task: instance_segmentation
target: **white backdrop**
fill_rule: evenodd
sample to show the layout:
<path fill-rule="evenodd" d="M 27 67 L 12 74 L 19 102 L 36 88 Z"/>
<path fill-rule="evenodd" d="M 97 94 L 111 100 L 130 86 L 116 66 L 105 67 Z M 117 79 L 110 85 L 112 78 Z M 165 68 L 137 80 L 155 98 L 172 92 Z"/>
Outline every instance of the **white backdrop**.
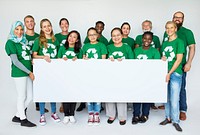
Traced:
<path fill-rule="evenodd" d="M 194 33 L 197 45 L 196 54 L 192 67 L 192 69 L 188 74 L 188 97 L 190 98 L 190 102 L 197 102 L 198 98 L 194 98 L 194 96 L 198 97 L 200 94 L 199 90 L 200 86 L 199 79 L 200 73 L 199 71 L 200 67 L 198 63 L 200 61 L 199 52 L 200 51 L 198 46 L 200 34 L 199 24 L 200 20 L 200 15 L 199 9 L 200 1 L 198 0 L 178 1 L 170 0 L 125 0 L 121 1 L 111 0 L 16 0 L 8 0 L 4 1 L 0 1 L 0 69 L 0 89 L 1 93 L 4 91 L 3 96 L 2 94 L 0 100 L 4 100 L 11 93 L 16 94 L 13 81 L 10 75 L 10 60 L 8 56 L 6 56 L 4 48 L 11 25 L 15 20 L 19 20 L 23 21 L 24 16 L 29 14 L 35 16 L 36 26 L 36 32 L 40 33 L 39 32 L 39 23 L 41 19 L 45 18 L 49 18 L 53 25 L 54 33 L 61 32 L 58 23 L 61 17 L 65 17 L 69 19 L 70 23 L 70 30 L 77 29 L 81 34 L 83 41 L 86 34 L 87 29 L 95 24 L 96 21 L 100 20 L 104 21 L 106 25 L 105 29 L 103 33 L 110 40 L 110 32 L 112 28 L 116 26 L 120 26 L 124 21 L 128 21 L 131 25 L 132 29 L 130 35 L 131 37 L 135 38 L 137 35 L 142 33 L 141 28 L 141 22 L 147 19 L 151 20 L 153 23 L 153 32 L 161 38 L 161 41 L 164 31 L 164 26 L 166 22 L 172 18 L 173 13 L 179 10 L 183 11 L 185 14 L 185 19 L 184 26 L 190 28 Z"/>

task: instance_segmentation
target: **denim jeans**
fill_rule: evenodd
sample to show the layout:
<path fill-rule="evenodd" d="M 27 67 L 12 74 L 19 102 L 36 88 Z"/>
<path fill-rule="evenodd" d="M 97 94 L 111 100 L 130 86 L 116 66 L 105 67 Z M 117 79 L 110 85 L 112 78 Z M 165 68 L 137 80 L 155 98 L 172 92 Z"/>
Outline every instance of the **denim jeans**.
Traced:
<path fill-rule="evenodd" d="M 180 94 L 180 102 L 179 100 L 180 106 L 180 111 L 185 112 L 187 111 L 187 105 L 186 98 L 187 100 L 186 95 L 186 87 L 185 89 L 186 85 L 186 77 L 187 73 L 185 72 L 183 72 L 182 79 L 181 89 Z"/>
<path fill-rule="evenodd" d="M 170 80 L 168 84 L 168 88 L 167 103 L 165 105 L 165 112 L 166 118 L 170 118 L 171 119 L 173 123 L 179 123 L 179 102 L 180 92 L 182 80 L 182 75 L 179 74 L 175 72 L 173 72 L 170 77 Z"/>
<path fill-rule="evenodd" d="M 41 115 L 45 114 L 45 103 L 44 102 L 40 102 L 39 105 L 40 109 L 40 113 Z M 56 112 L 56 103 L 54 102 L 49 103 L 51 104 L 51 112 L 54 113 Z"/>
<path fill-rule="evenodd" d="M 133 108 L 134 112 L 133 110 L 133 116 L 135 117 L 139 116 L 137 117 L 140 117 L 140 113 L 141 107 L 142 105 L 142 115 L 147 116 L 149 116 L 149 112 L 151 104 L 152 103 L 133 103 Z"/>
<path fill-rule="evenodd" d="M 99 113 L 100 112 L 101 104 L 100 102 L 89 102 L 87 103 L 88 107 L 88 113 L 92 113 L 90 112 L 95 113 Z"/>

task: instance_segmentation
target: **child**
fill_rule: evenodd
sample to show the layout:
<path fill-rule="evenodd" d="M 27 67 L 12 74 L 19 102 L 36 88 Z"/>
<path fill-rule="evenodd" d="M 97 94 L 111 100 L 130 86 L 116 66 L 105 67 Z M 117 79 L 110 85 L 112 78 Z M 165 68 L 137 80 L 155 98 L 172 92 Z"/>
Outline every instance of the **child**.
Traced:
<path fill-rule="evenodd" d="M 111 36 L 114 43 L 114 44 L 109 45 L 107 46 L 108 52 L 108 56 L 111 61 L 114 61 L 114 59 L 118 59 L 116 60 L 121 61 L 124 59 L 132 59 L 134 58 L 132 50 L 130 46 L 126 44 L 122 43 L 122 30 L 119 28 L 114 28 L 111 32 Z M 106 103 L 106 115 L 109 117 L 107 121 L 110 124 L 112 124 L 116 118 L 116 109 L 117 107 L 117 112 L 120 125 L 124 125 L 126 124 L 127 114 L 127 103 Z"/>
<path fill-rule="evenodd" d="M 87 34 L 88 37 L 90 41 L 91 42 L 84 45 L 82 51 L 83 49 L 83 59 L 105 59 L 106 57 L 107 52 L 106 47 L 103 43 L 97 41 L 98 33 L 96 29 L 92 27 L 88 29 Z M 89 102 L 88 105 L 88 111 L 89 115 L 88 120 L 88 125 L 92 125 L 93 124 L 98 125 L 100 123 L 100 119 L 99 115 L 101 104 L 96 102 Z"/>
<path fill-rule="evenodd" d="M 71 31 L 70 33 L 69 31 L 68 37 L 66 39 L 66 43 L 63 45 L 65 46 L 61 46 L 58 52 L 58 58 L 63 58 L 64 60 L 73 59 L 71 60 L 76 60 L 78 58 L 82 58 L 81 45 L 82 47 L 80 35 L 77 31 Z M 76 120 L 74 116 L 75 106 L 76 108 L 76 103 L 69 103 L 65 102 L 67 103 L 63 103 L 64 115 L 63 123 L 66 124 L 69 122 L 74 123 L 76 122 Z"/>
<path fill-rule="evenodd" d="M 152 59 L 160 59 L 160 54 L 158 50 L 152 47 L 151 48 L 151 44 L 153 37 L 153 33 L 148 31 L 144 33 L 142 36 L 142 40 L 143 44 L 141 47 L 135 49 L 134 52 L 135 59 L 143 60 Z M 151 103 L 133 103 L 133 109 L 134 109 L 133 113 L 132 124 L 137 124 L 138 122 L 143 123 L 145 123 L 148 119 L 150 107 Z M 140 113 L 141 107 L 142 105 L 142 114 L 140 117 Z"/>
<path fill-rule="evenodd" d="M 51 58 L 53 59 L 57 58 L 57 51 L 59 46 L 59 42 L 56 39 L 53 33 L 51 22 L 47 19 L 42 19 L 40 23 L 40 25 L 41 29 L 39 38 L 36 39 L 33 46 L 32 51 L 33 49 L 33 58 L 39 59 L 43 59 L 47 61 L 47 62 L 51 62 Z M 45 110 L 45 103 L 39 103 L 40 111 L 40 116 L 41 114 L 40 121 L 40 125 L 45 125 L 46 123 L 45 114 L 44 116 Z M 56 104 L 55 102 L 51 102 L 51 110 L 52 114 L 51 117 L 55 122 L 60 122 L 60 118 L 58 116 L 56 112 Z"/>

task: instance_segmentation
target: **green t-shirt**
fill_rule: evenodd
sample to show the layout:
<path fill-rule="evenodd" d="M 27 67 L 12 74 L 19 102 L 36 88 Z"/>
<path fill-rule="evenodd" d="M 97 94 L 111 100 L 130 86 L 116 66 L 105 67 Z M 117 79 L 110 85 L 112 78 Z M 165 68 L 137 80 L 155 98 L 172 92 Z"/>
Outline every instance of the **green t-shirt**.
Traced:
<path fill-rule="evenodd" d="M 55 34 L 55 36 L 56 38 L 60 44 L 60 46 L 63 46 L 65 43 L 68 35 L 63 35 L 60 33 L 59 33 Z"/>
<path fill-rule="evenodd" d="M 160 41 L 158 36 L 154 35 L 153 34 L 153 39 L 151 43 L 151 47 L 158 48 L 160 48 L 161 44 L 160 46 Z M 139 45 L 140 48 L 142 45 L 142 35 L 138 35 L 136 38 L 136 39 L 135 43 Z"/>
<path fill-rule="evenodd" d="M 30 46 L 27 45 L 28 43 L 28 41 L 26 45 L 23 45 L 20 43 L 16 43 L 10 40 L 9 39 L 6 43 L 5 49 L 8 56 L 10 56 L 12 54 L 16 54 L 18 59 L 28 70 L 32 71 L 31 54 L 30 52 L 31 50 Z M 12 77 L 21 77 L 28 76 L 28 74 L 21 70 L 12 63 L 11 68 L 12 69 L 11 74 Z"/>
<path fill-rule="evenodd" d="M 98 41 L 106 45 L 107 46 L 108 45 L 108 41 L 102 34 L 98 39 Z M 84 44 L 90 43 L 89 38 L 87 36 L 84 41 Z"/>
<path fill-rule="evenodd" d="M 161 49 L 162 55 L 167 57 L 168 63 L 168 71 L 170 71 L 175 62 L 177 58 L 177 54 L 183 54 L 185 53 L 185 49 L 184 44 L 182 40 L 178 38 L 174 39 L 176 40 L 170 41 L 164 41 L 161 47 Z M 179 65 L 175 71 L 173 72 L 176 72 L 180 74 L 182 74 L 182 64 L 179 64 Z"/>
<path fill-rule="evenodd" d="M 115 44 L 112 44 L 107 46 L 108 54 L 108 58 L 113 57 L 115 59 L 119 58 L 124 59 L 133 59 L 134 57 L 133 51 L 132 50 L 130 46 L 124 43 L 123 43 L 121 47 L 117 47 L 113 45 Z"/>
<path fill-rule="evenodd" d="M 50 56 L 48 57 L 55 59 L 53 58 L 57 58 L 57 52 L 59 47 L 59 43 L 56 39 L 54 43 L 53 44 L 52 39 L 47 39 L 47 43 L 48 47 L 46 48 L 44 48 L 44 45 L 40 45 L 39 40 L 39 38 L 36 38 L 34 42 L 34 44 L 32 50 L 34 52 L 38 52 L 38 55 L 45 56 L 43 55 Z"/>
<path fill-rule="evenodd" d="M 186 52 L 185 50 L 185 52 L 183 57 L 182 64 L 185 64 L 186 62 L 187 51 L 187 47 L 192 44 L 196 44 L 195 41 L 194 36 L 192 31 L 184 27 L 180 27 L 178 31 L 177 32 L 178 39 L 179 37 L 182 41 L 183 40 Z M 163 42 L 168 40 L 168 34 L 167 36 L 166 32 L 164 33 Z"/>
<path fill-rule="evenodd" d="M 28 44 L 31 48 L 31 50 L 34 43 L 34 41 L 38 36 L 39 38 L 39 34 L 37 33 L 36 33 L 32 36 L 30 36 L 26 34 L 26 36 L 25 34 L 27 41 L 28 39 Z"/>
<path fill-rule="evenodd" d="M 152 47 L 151 47 L 147 50 L 143 49 L 143 47 L 139 47 L 134 50 L 134 55 L 135 59 L 143 60 L 152 59 L 160 59 L 160 54 L 158 50 Z"/>
<path fill-rule="evenodd" d="M 89 58 L 98 59 L 102 59 L 102 55 L 106 55 L 107 54 L 107 50 L 105 45 L 103 43 L 99 42 L 95 44 L 92 44 L 88 43 L 84 45 L 82 49 L 83 51 L 83 55 L 85 55 Z"/>
<path fill-rule="evenodd" d="M 75 53 L 74 50 L 74 48 L 70 48 L 70 46 L 67 50 L 63 45 L 62 48 L 61 46 L 58 52 L 58 58 L 62 58 L 67 57 L 68 59 L 72 59 L 72 58 L 76 57 L 80 59 L 82 58 L 82 52 L 81 48 L 79 53 Z"/>
<path fill-rule="evenodd" d="M 129 37 L 125 38 L 122 38 L 122 43 L 126 44 L 130 46 L 133 51 L 135 43 L 135 42 L 133 38 Z M 112 39 L 110 39 L 109 44 L 113 44 L 114 42 L 113 43 Z"/>

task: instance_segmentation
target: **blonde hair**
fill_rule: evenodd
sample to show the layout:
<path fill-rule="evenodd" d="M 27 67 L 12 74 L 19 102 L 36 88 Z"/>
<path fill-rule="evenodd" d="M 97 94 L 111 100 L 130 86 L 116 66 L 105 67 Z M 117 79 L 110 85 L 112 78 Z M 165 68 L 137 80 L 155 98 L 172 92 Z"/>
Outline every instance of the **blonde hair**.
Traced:
<path fill-rule="evenodd" d="M 45 34 L 42 30 L 42 27 L 43 23 L 47 21 L 48 23 L 49 21 L 51 28 L 52 26 L 51 22 L 47 19 L 42 19 L 40 22 L 40 29 L 41 27 L 39 39 L 40 47 L 42 47 L 42 45 L 47 49 L 48 48 L 47 41 L 47 37 L 46 39 Z M 52 30 L 50 35 L 53 43 L 54 41 L 55 43 L 55 37 L 53 31 L 54 30 Z"/>
<path fill-rule="evenodd" d="M 165 26 L 165 29 L 167 25 L 170 24 L 174 25 L 175 28 L 177 28 L 177 27 L 176 23 L 172 21 L 168 21 Z"/>

